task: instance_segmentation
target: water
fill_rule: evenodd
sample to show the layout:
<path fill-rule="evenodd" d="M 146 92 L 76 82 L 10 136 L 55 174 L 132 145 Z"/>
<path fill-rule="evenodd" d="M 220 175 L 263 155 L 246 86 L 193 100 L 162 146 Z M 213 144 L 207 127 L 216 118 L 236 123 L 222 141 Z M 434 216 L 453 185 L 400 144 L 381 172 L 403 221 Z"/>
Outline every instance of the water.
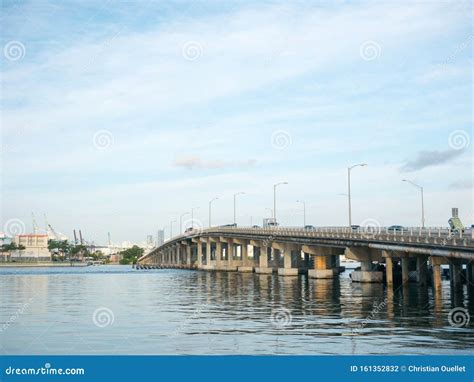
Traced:
<path fill-rule="evenodd" d="M 388 294 L 382 285 L 353 285 L 345 271 L 337 280 L 313 280 L 303 276 L 290 278 L 267 275 L 179 270 L 157 270 L 137 271 L 128 266 L 99 266 L 83 268 L 0 268 L 0 346 L 0 354 L 473 354 L 473 329 L 452 327 L 448 321 L 448 313 L 457 302 L 452 301 L 448 282 L 444 282 L 442 299 L 434 299 L 430 289 L 420 288 L 415 284 Z M 464 289 L 464 301 L 474 318 L 473 297 Z"/>

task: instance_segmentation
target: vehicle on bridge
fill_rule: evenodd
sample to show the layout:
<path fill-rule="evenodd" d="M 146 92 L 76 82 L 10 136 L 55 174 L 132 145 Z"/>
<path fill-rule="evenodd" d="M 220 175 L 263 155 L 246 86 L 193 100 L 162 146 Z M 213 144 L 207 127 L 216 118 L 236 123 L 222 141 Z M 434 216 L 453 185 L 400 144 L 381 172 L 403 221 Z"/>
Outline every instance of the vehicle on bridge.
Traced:
<path fill-rule="evenodd" d="M 279 225 L 276 220 L 275 218 L 266 218 L 264 219 L 263 220 L 263 228 L 276 227 Z"/>
<path fill-rule="evenodd" d="M 305 228 L 307 230 L 315 230 L 316 228 L 312 225 L 305 225 L 304 229 Z"/>
<path fill-rule="evenodd" d="M 402 232 L 406 229 L 403 226 L 399 225 L 393 225 L 387 228 L 388 232 Z"/>

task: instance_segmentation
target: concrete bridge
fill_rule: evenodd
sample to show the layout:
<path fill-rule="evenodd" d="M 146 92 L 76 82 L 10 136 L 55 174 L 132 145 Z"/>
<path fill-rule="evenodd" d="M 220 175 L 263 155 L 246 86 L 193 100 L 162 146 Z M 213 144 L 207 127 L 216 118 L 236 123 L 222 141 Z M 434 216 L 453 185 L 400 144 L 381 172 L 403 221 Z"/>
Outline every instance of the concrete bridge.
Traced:
<path fill-rule="evenodd" d="M 439 228 L 408 228 L 400 230 L 392 230 L 380 227 L 374 228 L 327 227 L 310 229 L 277 227 L 261 228 L 215 227 L 201 230 L 195 229 L 171 239 L 140 258 L 137 263 L 138 268 L 156 267 L 161 268 L 175 268 L 265 273 L 277 273 L 282 276 L 293 276 L 306 272 L 310 278 L 334 278 L 344 269 L 340 267 L 340 256 L 360 262 L 361 267 L 351 273 L 352 282 L 384 282 L 391 286 L 399 275 L 402 282 L 414 281 L 426 285 L 430 274 L 435 290 L 441 291 L 441 264 L 449 264 L 451 284 L 454 288 L 459 288 L 465 280 L 470 288 L 474 288 L 474 232 L 467 230 L 460 232 Z"/>

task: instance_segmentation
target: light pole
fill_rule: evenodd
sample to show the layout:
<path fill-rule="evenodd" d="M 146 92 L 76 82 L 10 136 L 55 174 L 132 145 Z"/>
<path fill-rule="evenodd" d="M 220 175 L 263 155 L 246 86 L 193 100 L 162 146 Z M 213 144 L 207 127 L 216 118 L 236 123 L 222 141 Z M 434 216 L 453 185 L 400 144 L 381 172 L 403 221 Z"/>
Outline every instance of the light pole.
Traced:
<path fill-rule="evenodd" d="M 361 166 L 359 167 L 367 166 L 367 164 L 365 163 L 362 163 L 354 165 L 348 167 L 348 203 L 349 227 L 353 226 L 352 225 L 351 205 L 351 170 L 356 167 Z"/>
<path fill-rule="evenodd" d="M 285 182 L 281 182 L 274 184 L 274 204 L 273 213 L 274 223 L 276 223 L 276 190 L 277 186 L 282 185 L 286 185 L 289 183 Z"/>
<path fill-rule="evenodd" d="M 420 190 L 421 194 L 421 216 L 422 228 L 426 227 L 425 226 L 424 207 L 424 192 L 423 187 L 409 180 L 405 179 L 404 179 L 401 181 L 406 182 L 416 187 Z"/>
<path fill-rule="evenodd" d="M 180 233 L 184 232 L 182 230 L 182 218 L 190 213 L 188 212 L 186 212 L 180 215 Z"/>
<path fill-rule="evenodd" d="M 194 229 L 194 210 L 199 209 L 199 207 L 193 207 L 191 210 L 191 229 Z"/>
<path fill-rule="evenodd" d="M 172 220 L 171 222 L 170 220 L 170 241 L 172 237 L 172 226 L 174 222 L 175 224 L 176 220 Z"/>
<path fill-rule="evenodd" d="M 245 194 L 245 192 L 237 192 L 239 193 L 234 193 L 233 198 L 233 224 L 236 225 L 236 196 Z"/>
<path fill-rule="evenodd" d="M 212 202 L 218 199 L 218 197 L 215 197 L 209 201 L 209 229 L 211 226 L 211 206 Z"/>
<path fill-rule="evenodd" d="M 304 221 L 303 227 L 307 226 L 306 225 L 306 205 L 305 201 L 298 200 L 295 202 L 300 203 L 302 203 L 303 207 L 303 223 Z"/>

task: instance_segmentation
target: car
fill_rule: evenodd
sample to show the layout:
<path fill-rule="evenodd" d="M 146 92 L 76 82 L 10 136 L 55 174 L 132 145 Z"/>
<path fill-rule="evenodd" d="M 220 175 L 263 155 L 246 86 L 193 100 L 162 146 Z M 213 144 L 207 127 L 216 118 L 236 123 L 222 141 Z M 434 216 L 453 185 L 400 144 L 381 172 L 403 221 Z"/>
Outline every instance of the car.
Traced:
<path fill-rule="evenodd" d="M 316 228 L 312 225 L 305 225 L 304 229 L 307 230 L 315 230 Z"/>
<path fill-rule="evenodd" d="M 405 228 L 403 226 L 399 225 L 393 225 L 389 227 L 388 226 L 388 231 L 391 232 L 403 232 L 404 229 L 405 231 Z"/>
<path fill-rule="evenodd" d="M 261 227 L 257 225 L 253 225 L 252 228 L 259 228 Z"/>
<path fill-rule="evenodd" d="M 360 229 L 360 225 L 351 225 L 351 229 L 354 231 L 358 231 Z"/>
<path fill-rule="evenodd" d="M 220 225 L 219 227 L 228 228 L 233 228 L 237 227 L 237 224 L 233 223 L 229 224 Z"/>

